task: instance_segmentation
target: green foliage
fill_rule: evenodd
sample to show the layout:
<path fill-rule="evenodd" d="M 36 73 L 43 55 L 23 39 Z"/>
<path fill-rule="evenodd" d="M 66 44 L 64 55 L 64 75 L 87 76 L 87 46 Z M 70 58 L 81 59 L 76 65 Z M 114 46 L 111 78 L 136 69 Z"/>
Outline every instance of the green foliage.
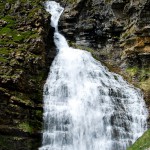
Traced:
<path fill-rule="evenodd" d="M 0 62 L 6 63 L 7 61 L 7 59 L 3 57 L 0 56 Z"/>
<path fill-rule="evenodd" d="M 35 17 L 39 17 L 37 16 L 34 17 L 35 13 L 37 13 L 39 9 L 40 8 L 35 7 L 37 8 L 34 8 L 29 12 L 28 17 L 29 19 L 33 18 L 34 19 Z"/>
<path fill-rule="evenodd" d="M 138 72 L 138 68 L 136 67 L 129 67 L 131 68 L 127 68 L 126 72 L 127 70 L 127 74 L 128 72 L 130 76 L 133 76 L 137 74 Z"/>
<path fill-rule="evenodd" d="M 126 71 L 129 75 L 131 77 L 138 76 L 138 80 L 141 82 L 142 82 L 148 79 L 150 75 L 150 69 L 148 68 L 140 68 L 136 66 L 132 67 L 130 67 L 126 69 Z"/>
<path fill-rule="evenodd" d="M 43 113 L 43 111 L 41 110 L 37 110 L 36 112 L 36 116 L 39 118 L 41 118 L 41 117 Z"/>
<path fill-rule="evenodd" d="M 14 27 L 16 23 L 15 19 L 11 16 L 6 16 L 1 19 L 7 22 L 7 26 L 6 24 L 7 28 L 13 28 L 14 28 Z"/>
<path fill-rule="evenodd" d="M 145 150 L 149 148 L 150 148 L 150 130 L 149 130 L 145 132 L 142 137 L 141 137 L 129 148 L 126 150 Z"/>
<path fill-rule="evenodd" d="M 139 88 L 144 92 L 145 100 L 146 103 L 149 107 L 150 103 L 150 85 L 149 87 L 150 83 L 150 68 L 145 68 L 147 67 L 140 68 L 136 66 L 132 67 L 130 67 L 126 69 L 127 74 L 128 72 L 128 78 L 127 76 L 128 81 L 133 81 L 134 78 L 135 80 L 135 82 L 133 82 L 134 85 Z"/>
<path fill-rule="evenodd" d="M 13 35 L 13 40 L 16 42 L 24 42 L 22 41 L 30 37 L 33 33 L 33 31 L 26 31 L 24 32 L 19 32 L 21 33 L 17 32 L 19 33 L 15 32 L 17 33 Z"/>
<path fill-rule="evenodd" d="M 16 34 L 13 36 L 13 40 L 16 42 L 23 42 L 24 38 L 21 34 Z"/>
<path fill-rule="evenodd" d="M 10 28 L 6 27 L 5 27 L 1 29 L 0 34 L 3 35 L 7 35 L 5 34 L 10 35 L 11 35 L 12 31 Z"/>
<path fill-rule="evenodd" d="M 6 47 L 0 49 L 0 55 L 7 55 L 11 52 L 7 49 L 9 48 L 4 48 Z"/>
<path fill-rule="evenodd" d="M 29 124 L 28 122 L 23 122 L 19 124 L 19 128 L 25 132 L 33 133 L 33 129 Z"/>
<path fill-rule="evenodd" d="M 44 56 L 45 56 L 44 49 L 42 53 L 35 55 L 34 52 L 37 48 L 35 47 L 36 41 L 30 40 L 33 39 L 38 38 L 43 35 L 39 35 L 39 27 L 45 28 L 44 27 L 49 24 L 43 20 L 48 17 L 48 16 L 41 3 L 45 1 L 37 0 L 9 0 L 3 1 L 0 1 L 0 21 L 1 19 L 0 34 L 1 37 L 0 42 L 0 64 L 2 64 L 0 68 L 1 74 L 1 80 L 5 86 L 3 86 L 9 90 L 5 92 L 5 89 L 0 89 L 5 96 L 2 97 L 2 109 L 3 113 L 0 119 L 2 126 L 7 125 L 5 130 L 9 133 L 5 138 L 0 136 L 0 149 L 10 150 L 11 149 L 13 150 L 17 148 L 22 149 L 17 147 L 18 145 L 22 147 L 27 147 L 24 149 L 37 149 L 37 143 L 40 144 L 39 138 L 36 142 L 37 137 L 34 137 L 31 143 L 30 141 L 31 138 L 25 138 L 26 140 L 20 138 L 17 133 L 15 135 L 11 133 L 16 131 L 21 132 L 22 136 L 27 134 L 22 132 L 27 132 L 31 134 L 37 133 L 42 127 L 42 86 L 44 75 L 42 74 L 45 70 L 41 70 L 41 61 L 45 63 Z M 5 8 L 7 2 L 10 4 L 10 9 Z M 6 105 L 9 109 L 4 109 Z M 8 139 L 9 134 L 12 136 Z M 12 91 L 11 87 L 15 88 Z M 9 98 L 9 104 L 7 103 Z M 8 115 L 10 117 L 4 117 Z M 33 92 L 27 92 L 32 91 Z M 39 110 L 36 109 L 39 108 Z"/>
<path fill-rule="evenodd" d="M 40 36 L 39 35 L 38 33 L 32 33 L 32 36 L 31 34 L 30 39 L 34 39 Z"/>

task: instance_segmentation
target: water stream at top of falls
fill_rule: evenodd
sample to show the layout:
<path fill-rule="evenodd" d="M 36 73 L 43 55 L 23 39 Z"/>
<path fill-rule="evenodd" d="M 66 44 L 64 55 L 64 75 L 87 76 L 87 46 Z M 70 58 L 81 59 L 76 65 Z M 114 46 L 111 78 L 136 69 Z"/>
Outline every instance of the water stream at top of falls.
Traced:
<path fill-rule="evenodd" d="M 50 72 L 44 87 L 44 113 L 43 117 L 44 123 L 42 147 L 38 150 L 124 150 L 143 134 L 147 127 L 146 121 L 148 113 L 141 92 L 137 89 L 130 85 L 119 75 L 110 72 L 98 61 L 93 58 L 89 52 L 69 47 L 65 38 L 65 37 L 58 32 L 58 21 L 63 9 L 59 4 L 53 1 L 48 1 L 45 5 L 47 10 L 51 15 L 51 26 L 55 27 L 54 40 L 55 44 L 58 50 L 58 53 L 54 60 L 50 69 Z"/>

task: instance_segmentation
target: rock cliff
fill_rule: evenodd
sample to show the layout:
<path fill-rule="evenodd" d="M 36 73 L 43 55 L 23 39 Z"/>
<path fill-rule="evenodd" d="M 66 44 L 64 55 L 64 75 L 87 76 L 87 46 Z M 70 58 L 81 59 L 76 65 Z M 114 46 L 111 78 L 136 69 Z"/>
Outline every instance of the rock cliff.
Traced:
<path fill-rule="evenodd" d="M 24 150 L 37 149 L 41 144 L 41 137 L 40 133 L 42 129 L 42 101 L 43 85 L 48 73 L 50 65 L 55 55 L 55 51 L 53 47 L 53 30 L 50 26 L 50 16 L 45 12 L 43 4 L 40 0 L 31 1 L 25 0 L 8 0 L 6 1 L 0 1 L 0 9 L 2 10 L 0 16 L 0 82 L 0 150 Z"/>
<path fill-rule="evenodd" d="M 53 42 L 53 29 L 49 27 L 50 22 L 49 15 L 44 11 L 43 1 L 39 0 L 32 1 L 30 0 L 0 0 L 0 6 L 1 10 L 0 17 L 0 72 L 0 121 L 0 146 L 2 150 L 32 150 L 37 149 L 41 143 L 40 132 L 42 128 L 42 91 L 43 85 L 48 73 L 50 65 L 56 53 Z M 144 92 L 144 95 L 147 106 L 150 110 L 150 45 L 150 0 L 56 0 L 59 2 L 66 8 L 61 18 L 59 26 L 60 30 L 67 38 L 70 45 L 90 51 L 94 57 L 102 62 L 112 71 L 123 75 L 126 80 L 138 87 Z"/>
<path fill-rule="evenodd" d="M 61 31 L 69 40 L 70 45 L 84 49 L 88 50 L 92 53 L 94 57 L 102 62 L 112 71 L 122 75 L 129 82 L 140 88 L 144 93 L 144 97 L 146 101 L 148 107 L 150 108 L 150 50 L 150 0 L 81 0 L 75 1 L 71 0 L 65 1 L 59 0 L 65 8 L 64 14 L 62 16 L 60 23 L 60 27 Z"/>
<path fill-rule="evenodd" d="M 115 72 L 122 75 L 126 80 L 137 87 L 141 89 L 144 94 L 144 98 L 150 113 L 150 8 L 150 0 L 73 0 L 64 1 L 62 0 L 57 0 L 63 4 L 65 8 L 64 13 L 61 18 L 60 27 L 62 33 L 67 37 L 68 37 L 68 41 L 72 46 L 90 51 L 94 57 L 108 67 L 110 71 Z M 150 137 L 149 131 L 142 136 L 130 149 L 136 149 L 140 148 L 143 150 L 150 147 Z M 148 119 L 148 128 L 150 128 L 150 116 Z"/>

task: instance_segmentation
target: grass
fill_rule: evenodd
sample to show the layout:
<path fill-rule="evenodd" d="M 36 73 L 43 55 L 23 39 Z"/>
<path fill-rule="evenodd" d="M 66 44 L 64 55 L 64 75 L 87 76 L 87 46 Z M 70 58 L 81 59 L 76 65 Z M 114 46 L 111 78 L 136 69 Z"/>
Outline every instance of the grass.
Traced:
<path fill-rule="evenodd" d="M 149 148 L 150 148 L 150 129 L 146 131 L 143 135 L 143 136 L 138 139 L 132 146 L 127 149 L 128 150 L 145 150 Z"/>

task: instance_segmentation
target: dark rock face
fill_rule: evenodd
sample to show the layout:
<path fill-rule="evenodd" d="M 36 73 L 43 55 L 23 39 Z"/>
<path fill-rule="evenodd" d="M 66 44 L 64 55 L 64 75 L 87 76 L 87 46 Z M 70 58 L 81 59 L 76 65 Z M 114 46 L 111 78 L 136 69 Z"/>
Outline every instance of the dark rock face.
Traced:
<path fill-rule="evenodd" d="M 63 4 L 67 6 L 60 22 L 60 28 L 62 33 L 67 37 L 70 44 L 75 47 L 85 49 L 91 52 L 95 58 L 99 60 L 105 64 L 111 71 L 118 73 L 124 76 L 126 80 L 127 80 L 144 91 L 144 96 L 148 107 L 150 107 L 150 49 L 150 0 L 112 0 L 81 0 L 72 2 L 68 1 L 68 5 L 61 0 L 58 0 Z"/>
<path fill-rule="evenodd" d="M 50 16 L 44 10 L 42 2 L 39 0 L 32 2 L 20 0 L 21 1 L 14 1 L 8 0 L 7 3 L 3 1 L 0 2 L 1 11 L 0 18 L 0 39 L 1 37 L 0 46 L 0 150 L 30 150 L 36 149 L 40 146 L 41 142 L 42 118 L 42 101 L 43 85 L 48 73 L 50 65 L 55 55 L 55 51 L 53 41 L 53 30 L 50 26 Z"/>

